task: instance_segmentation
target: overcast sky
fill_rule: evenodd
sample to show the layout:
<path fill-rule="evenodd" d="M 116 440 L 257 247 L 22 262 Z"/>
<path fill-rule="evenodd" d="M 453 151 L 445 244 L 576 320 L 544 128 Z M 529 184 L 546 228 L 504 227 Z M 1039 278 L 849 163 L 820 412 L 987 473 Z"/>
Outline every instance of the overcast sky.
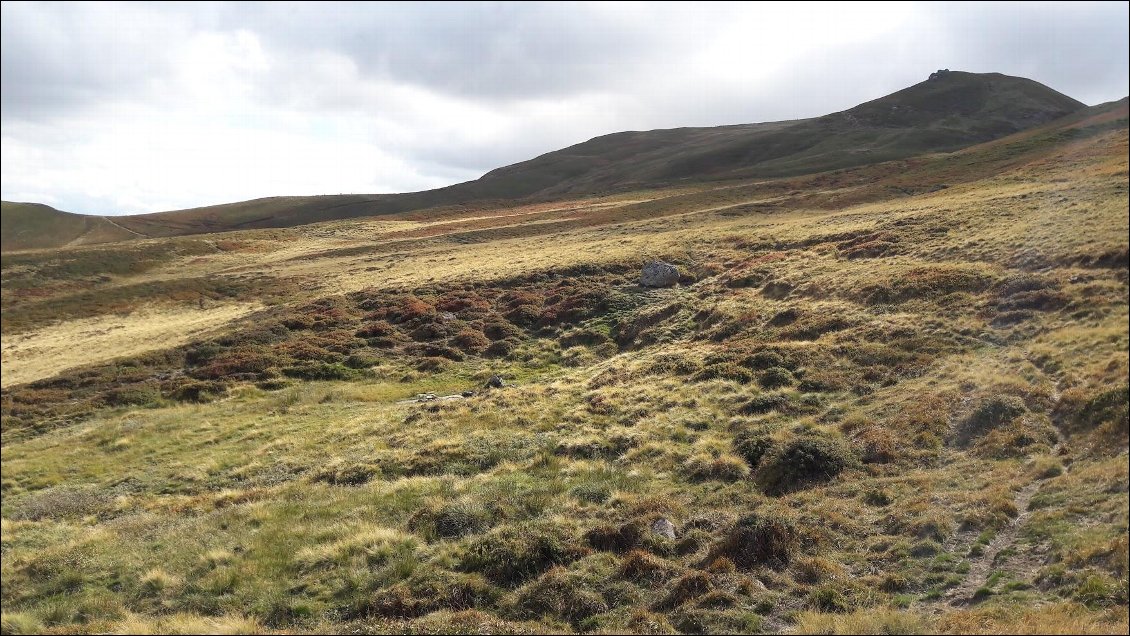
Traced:
<path fill-rule="evenodd" d="M 835 112 L 917 83 L 939 68 L 1027 76 L 1091 105 L 1128 94 L 1128 3 L 920 4 L 605 4 L 464 3 L 444 4 L 37 3 L 3 2 L 0 28 L 2 79 L 2 199 L 41 202 L 72 212 L 115 214 L 168 210 L 276 195 L 401 192 L 432 188 L 476 178 L 489 170 L 613 131 L 795 119 Z"/>

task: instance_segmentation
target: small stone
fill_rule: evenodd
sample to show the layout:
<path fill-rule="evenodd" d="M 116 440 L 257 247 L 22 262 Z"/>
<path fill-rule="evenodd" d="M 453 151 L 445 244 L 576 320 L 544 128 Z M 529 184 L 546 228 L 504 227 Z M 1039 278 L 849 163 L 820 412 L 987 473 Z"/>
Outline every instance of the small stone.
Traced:
<path fill-rule="evenodd" d="M 488 380 L 485 386 L 488 388 L 502 388 L 504 385 L 503 379 L 498 375 L 492 375 Z"/>
<path fill-rule="evenodd" d="M 676 538 L 675 526 L 672 522 L 665 518 L 660 518 L 651 523 L 651 530 L 653 533 L 671 540 Z"/>
<path fill-rule="evenodd" d="M 670 287 L 676 284 L 679 278 L 679 272 L 677 267 L 671 264 L 659 261 L 653 261 L 644 265 L 641 273 L 640 284 L 646 287 Z"/>
<path fill-rule="evenodd" d="M 474 391 L 466 390 L 468 391 L 463 391 L 461 395 L 462 395 L 463 398 L 469 398 L 474 396 L 475 395 Z"/>

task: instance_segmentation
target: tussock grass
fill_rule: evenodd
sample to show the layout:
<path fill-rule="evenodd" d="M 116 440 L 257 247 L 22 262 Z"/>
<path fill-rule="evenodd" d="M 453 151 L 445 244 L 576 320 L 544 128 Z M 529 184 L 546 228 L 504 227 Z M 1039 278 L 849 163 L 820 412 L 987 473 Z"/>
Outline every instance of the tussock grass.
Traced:
<path fill-rule="evenodd" d="M 973 633 L 1125 631 L 1127 489 L 1126 438 L 1127 321 L 1125 131 L 1111 128 L 1062 147 L 1052 140 L 796 179 L 644 193 L 561 209 L 540 204 L 509 210 L 446 210 L 434 218 L 362 220 L 275 231 L 243 232 L 209 254 L 180 254 L 97 281 L 135 313 L 74 318 L 75 272 L 51 267 L 99 261 L 31 253 L 4 267 L 4 312 L 47 300 L 62 308 L 61 323 L 4 335 L 3 420 L 3 630 L 124 633 L 366 631 L 406 633 L 674 632 Z M 228 304 L 140 307 L 136 293 L 220 274 L 250 277 Z M 673 261 L 687 274 L 676 288 L 644 291 L 635 280 L 644 257 Z M 27 276 L 45 278 L 42 298 L 28 298 Z M 250 289 L 289 290 L 262 304 Z M 411 401 L 427 392 L 458 399 Z M 930 191 L 941 173 L 952 187 Z M 484 387 L 496 373 L 506 386 Z"/>

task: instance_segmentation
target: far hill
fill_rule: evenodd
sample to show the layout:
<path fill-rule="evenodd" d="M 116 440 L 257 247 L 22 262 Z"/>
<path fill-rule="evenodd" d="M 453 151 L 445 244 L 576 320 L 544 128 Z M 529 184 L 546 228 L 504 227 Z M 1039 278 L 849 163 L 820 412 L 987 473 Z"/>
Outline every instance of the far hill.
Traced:
<path fill-rule="evenodd" d="M 1087 108 L 1082 103 L 1034 81 L 1000 74 L 940 71 L 919 84 L 841 112 L 815 118 L 781 122 L 713 127 L 621 132 L 600 137 L 522 162 L 490 171 L 478 180 L 423 192 L 382 195 L 349 195 L 306 197 L 279 197 L 193 209 L 114 218 L 117 225 L 144 236 L 170 236 L 255 228 L 286 227 L 328 220 L 360 217 L 495 200 L 550 200 L 563 197 L 740 178 L 768 178 L 800 175 L 964 148 L 1044 124 Z"/>
<path fill-rule="evenodd" d="M 1084 109 L 1084 104 L 1031 80 L 997 74 L 942 72 L 914 86 L 845 111 L 811 119 L 763 124 L 618 133 L 601 137 L 518 164 L 494 170 L 476 182 L 499 192 L 521 192 L 525 195 L 594 192 L 645 184 L 652 185 L 709 179 L 791 176 L 879 162 L 931 152 L 951 151 L 1017 132 Z"/>
<path fill-rule="evenodd" d="M 34 203 L 5 202 L 0 203 L 0 249 L 7 251 L 43 248 L 53 248 L 62 246 L 111 242 L 136 238 L 138 234 L 103 217 L 84 215 L 61 211 L 46 205 Z"/>

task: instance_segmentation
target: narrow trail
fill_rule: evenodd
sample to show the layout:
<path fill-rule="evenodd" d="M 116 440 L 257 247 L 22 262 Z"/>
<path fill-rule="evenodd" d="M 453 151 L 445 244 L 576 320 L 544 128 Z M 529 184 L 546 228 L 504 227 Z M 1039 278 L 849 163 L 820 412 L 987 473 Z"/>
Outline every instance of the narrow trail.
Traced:
<path fill-rule="evenodd" d="M 62 247 L 67 248 L 86 244 L 83 241 L 97 229 L 89 226 L 92 221 L 87 221 L 87 229 L 78 236 L 64 244 Z M 100 219 L 119 229 L 123 230 L 140 238 L 152 238 L 147 235 L 123 226 L 104 216 L 92 217 L 94 219 Z"/>
<path fill-rule="evenodd" d="M 118 228 L 140 237 L 145 238 L 152 238 L 147 235 L 133 230 L 123 226 L 115 222 L 107 217 L 103 216 L 99 218 L 101 218 L 112 225 Z"/>
<path fill-rule="evenodd" d="M 977 591 L 988 585 L 990 579 L 995 571 L 1003 569 L 1009 559 L 998 562 L 998 557 L 1007 549 L 1016 545 L 1019 533 L 1032 514 L 1029 508 L 1032 499 L 1045 483 L 1059 476 L 1045 476 L 1037 478 L 1019 490 L 1014 499 L 1014 504 L 1019 513 L 1006 527 L 1000 530 L 977 557 L 969 557 L 970 568 L 961 584 L 947 591 L 942 600 L 951 608 L 961 608 L 976 604 L 982 600 L 977 595 Z M 1052 449 L 1052 456 L 1059 456 L 1063 447 L 1063 439 L 1056 421 L 1053 427 L 1056 434 L 1056 442 Z M 1050 396 L 1053 404 L 1060 400 L 1060 388 L 1057 382 Z M 1060 476 L 1072 468 L 1067 464 Z"/>
<path fill-rule="evenodd" d="M 1017 510 L 1022 512 L 1005 527 L 1001 529 L 984 549 L 980 556 L 970 559 L 970 568 L 962 583 L 946 592 L 944 599 L 950 607 L 962 607 L 974 604 L 981 600 L 976 597 L 976 591 L 987 585 L 989 579 L 998 566 L 997 559 L 1001 552 L 1015 544 L 1020 530 L 1031 515 L 1028 509 L 1031 499 L 1049 479 L 1043 478 L 1034 481 L 1021 489 L 1017 494 L 1014 500 Z M 1054 450 L 1058 451 L 1058 443 Z"/>

